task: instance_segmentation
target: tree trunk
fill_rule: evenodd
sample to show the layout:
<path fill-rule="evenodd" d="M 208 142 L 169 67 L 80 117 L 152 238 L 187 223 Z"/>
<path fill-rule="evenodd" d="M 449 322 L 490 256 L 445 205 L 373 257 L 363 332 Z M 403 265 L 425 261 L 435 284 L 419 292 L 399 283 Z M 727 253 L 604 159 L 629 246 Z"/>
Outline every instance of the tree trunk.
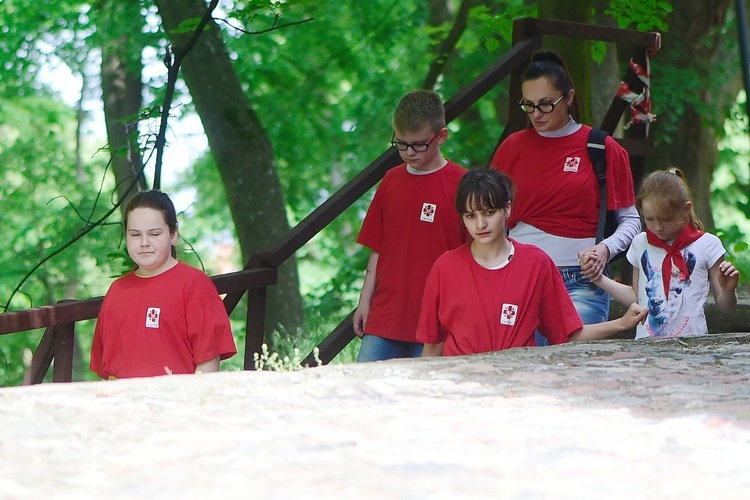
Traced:
<path fill-rule="evenodd" d="M 142 160 L 138 143 L 138 123 L 136 119 L 142 105 L 142 84 L 141 79 L 142 63 L 140 57 L 140 50 L 132 50 L 134 44 L 137 49 L 143 48 L 137 42 L 138 32 L 134 38 L 130 33 L 126 33 L 116 21 L 119 6 L 110 2 L 102 2 L 104 25 L 114 29 L 118 29 L 119 33 L 108 32 L 102 43 L 102 54 L 101 83 L 105 122 L 112 163 L 112 169 L 116 182 L 116 191 L 123 210 L 129 199 L 140 190 L 147 189 L 145 180 L 142 176 L 138 177 L 142 170 Z M 128 23 L 138 24 L 131 19 Z"/>
<path fill-rule="evenodd" d="M 615 97 L 620 83 L 625 73 L 620 71 L 618 64 L 618 44 L 612 43 L 605 43 L 606 49 L 604 60 L 600 63 L 592 62 L 591 85 L 591 126 L 600 126 L 611 104 Z M 594 6 L 597 16 L 593 20 L 593 24 L 605 26 L 616 27 L 611 17 L 604 14 L 611 0 L 594 0 Z"/>
<path fill-rule="evenodd" d="M 182 67 L 183 74 L 206 133 L 210 147 L 226 189 L 227 197 L 245 261 L 255 252 L 273 243 L 289 230 L 282 190 L 275 165 L 273 149 L 265 130 L 243 90 L 223 41 L 220 29 L 211 21 L 193 49 L 185 58 Z M 271 331 L 281 328 L 294 335 L 303 324 L 303 311 L 295 260 L 291 259 L 279 268 L 279 283 L 269 290 L 266 321 L 266 340 Z M 163 22 L 163 27 L 177 52 L 191 34 L 175 34 L 174 30 L 185 20 L 203 17 L 207 9 L 203 0 L 157 0 L 156 4 Z"/>
<path fill-rule="evenodd" d="M 680 96 L 685 98 L 680 102 L 655 102 L 656 114 L 678 113 L 679 126 L 667 138 L 659 126 L 659 120 L 652 126 L 654 142 L 657 146 L 655 153 L 647 159 L 646 170 L 651 171 L 677 165 L 685 173 L 691 187 L 696 214 L 709 229 L 714 226 L 710 206 L 710 186 L 718 158 L 718 141 L 723 133 L 722 127 L 726 107 L 732 104 L 742 86 L 741 69 L 736 44 L 726 44 L 722 38 L 737 35 L 723 33 L 727 13 L 734 3 L 730 0 L 696 0 L 678 4 L 667 20 L 669 24 L 669 32 L 663 34 L 662 49 L 653 59 L 652 74 L 659 74 L 660 64 L 674 68 L 694 68 L 702 82 L 696 89 L 684 88 Z M 720 85 L 710 82 L 722 78 L 723 68 L 734 66 L 738 69 Z M 659 77 L 652 79 L 652 85 L 658 95 Z M 675 89 L 671 89 L 670 95 L 675 95 Z M 683 103 L 684 110 L 680 115 L 680 108 Z M 663 71 L 670 71 L 669 67 L 664 67 Z M 699 110 L 696 104 L 704 104 Z"/>
<path fill-rule="evenodd" d="M 592 107 L 591 75 L 592 61 L 589 40 L 561 37 L 545 36 L 543 50 L 554 50 L 562 56 L 572 76 L 573 84 L 580 107 L 579 121 L 591 125 Z M 539 0 L 539 18 L 591 24 L 592 20 L 593 0 L 562 1 L 558 0 Z"/>
<path fill-rule="evenodd" d="M 422 85 L 422 89 L 432 90 L 434 89 L 439 77 L 443 74 L 448 60 L 452 56 L 461 37 L 467 28 L 470 11 L 474 0 L 462 0 L 450 30 L 443 40 L 432 40 L 436 45 L 435 55 L 430 64 L 429 70 Z M 446 0 L 433 0 L 428 3 L 430 11 L 429 25 L 435 27 L 448 22 L 452 16 Z"/>

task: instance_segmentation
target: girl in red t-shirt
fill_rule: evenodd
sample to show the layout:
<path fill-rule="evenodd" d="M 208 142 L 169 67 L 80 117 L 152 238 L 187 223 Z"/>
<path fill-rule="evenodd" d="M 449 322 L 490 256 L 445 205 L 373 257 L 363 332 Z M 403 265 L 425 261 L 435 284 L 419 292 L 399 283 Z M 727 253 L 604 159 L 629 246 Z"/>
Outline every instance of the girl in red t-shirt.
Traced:
<path fill-rule="evenodd" d="M 113 282 L 104 299 L 97 321 L 91 352 L 90 369 L 104 379 L 219 371 L 220 360 L 229 358 L 237 352 L 225 307 L 212 281 L 203 272 L 177 260 L 175 246 L 178 236 L 177 220 L 174 206 L 166 194 L 156 190 L 139 192 L 129 203 L 124 214 L 124 222 L 127 250 L 137 268 Z"/>
<path fill-rule="evenodd" d="M 535 346 L 534 333 L 537 329 L 556 344 L 572 340 L 586 340 L 599 339 L 632 328 L 646 317 L 647 309 L 635 303 L 621 319 L 584 326 L 565 288 L 562 279 L 551 259 L 537 247 L 520 243 L 507 237 L 505 221 L 511 211 L 512 186 L 508 176 L 490 169 L 478 169 L 467 172 L 460 182 L 456 196 L 456 207 L 473 241 L 443 254 L 435 263 L 427 280 L 416 338 L 424 343 L 423 356 L 470 354 L 523 346 Z"/>

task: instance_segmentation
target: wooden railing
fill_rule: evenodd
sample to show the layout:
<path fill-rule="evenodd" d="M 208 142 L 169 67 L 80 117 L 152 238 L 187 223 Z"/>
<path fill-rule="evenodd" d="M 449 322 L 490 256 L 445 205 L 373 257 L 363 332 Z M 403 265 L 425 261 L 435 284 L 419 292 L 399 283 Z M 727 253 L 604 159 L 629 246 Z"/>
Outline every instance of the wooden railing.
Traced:
<path fill-rule="evenodd" d="M 220 293 L 226 293 L 224 301 L 227 311 L 232 312 L 247 291 L 248 297 L 244 368 L 254 369 L 253 353 L 260 351 L 264 339 L 266 288 L 277 283 L 277 268 L 379 182 L 388 170 L 401 162 L 396 149 L 389 149 L 348 182 L 275 244 L 253 255 L 243 271 L 212 277 Z M 647 51 L 657 46 L 659 34 L 529 18 L 516 20 L 513 27 L 513 46 L 507 53 L 445 103 L 446 118 L 448 122 L 457 118 L 506 77 L 510 77 L 510 101 L 508 122 L 501 138 L 526 126 L 526 118 L 515 105 L 520 99 L 520 75 L 533 53 L 542 47 L 544 34 L 628 44 L 636 47 L 634 59 L 643 65 Z M 54 359 L 53 382 L 71 381 L 72 375 L 75 322 L 96 318 L 103 298 L 62 302 L 56 305 L 0 314 L 0 335 L 46 328 L 24 380 L 24 384 L 41 383 Z M 312 351 L 302 363 L 314 366 L 318 359 L 326 365 L 355 338 L 351 312 L 318 347 L 317 360 Z M 620 141 L 630 154 L 634 176 L 637 180 L 642 172 L 642 157 L 648 150 L 643 126 L 633 126 L 628 139 Z M 614 98 L 601 127 L 612 133 L 628 105 L 623 101 Z M 624 79 L 636 93 L 641 91 L 640 80 L 629 70 Z"/>
<path fill-rule="evenodd" d="M 24 332 L 41 328 L 45 329 L 30 366 L 24 376 L 23 385 L 41 383 L 54 359 L 53 372 L 53 382 L 70 382 L 72 378 L 75 324 L 79 321 L 89 320 L 97 317 L 104 297 L 83 300 L 66 300 L 54 305 L 0 314 L 0 336 L 20 332 Z M 248 292 L 247 327 L 244 367 L 248 369 L 254 367 L 253 352 L 260 352 L 263 339 L 263 331 L 265 320 L 265 298 L 267 287 L 275 284 L 277 279 L 277 267 L 259 267 L 254 269 L 214 276 L 212 279 L 220 294 L 229 293 Z"/>

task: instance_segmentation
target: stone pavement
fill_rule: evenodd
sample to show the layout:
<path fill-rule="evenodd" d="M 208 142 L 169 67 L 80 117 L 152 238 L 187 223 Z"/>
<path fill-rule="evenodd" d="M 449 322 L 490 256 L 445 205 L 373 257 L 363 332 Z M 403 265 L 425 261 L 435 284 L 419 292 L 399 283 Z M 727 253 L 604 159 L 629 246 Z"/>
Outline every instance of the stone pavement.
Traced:
<path fill-rule="evenodd" d="M 520 349 L 469 357 L 402 360 L 356 365 L 333 365 L 288 373 L 239 372 L 0 389 L 0 499 L 249 498 L 509 498 L 513 499 L 750 498 L 750 334 L 725 334 L 696 339 L 638 341 L 605 341 Z"/>

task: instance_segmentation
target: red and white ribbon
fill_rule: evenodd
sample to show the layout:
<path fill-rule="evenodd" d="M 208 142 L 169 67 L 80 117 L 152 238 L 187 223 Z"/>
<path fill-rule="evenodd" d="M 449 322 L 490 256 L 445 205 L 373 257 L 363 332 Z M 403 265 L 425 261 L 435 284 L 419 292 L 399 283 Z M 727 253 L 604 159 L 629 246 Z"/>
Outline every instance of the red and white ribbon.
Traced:
<path fill-rule="evenodd" d="M 643 87 L 643 91 L 639 94 L 635 93 L 625 82 L 621 82 L 617 92 L 617 97 L 629 103 L 631 118 L 629 122 L 624 128 L 629 128 L 633 123 L 648 124 L 656 120 L 656 115 L 652 113 L 650 90 L 650 57 L 656 53 L 660 48 L 661 43 L 660 36 L 657 35 L 656 43 L 654 47 L 647 50 L 646 59 L 646 67 L 641 66 L 631 59 L 629 64 L 631 69 L 642 83 Z M 648 133 L 648 126 L 646 130 Z"/>

